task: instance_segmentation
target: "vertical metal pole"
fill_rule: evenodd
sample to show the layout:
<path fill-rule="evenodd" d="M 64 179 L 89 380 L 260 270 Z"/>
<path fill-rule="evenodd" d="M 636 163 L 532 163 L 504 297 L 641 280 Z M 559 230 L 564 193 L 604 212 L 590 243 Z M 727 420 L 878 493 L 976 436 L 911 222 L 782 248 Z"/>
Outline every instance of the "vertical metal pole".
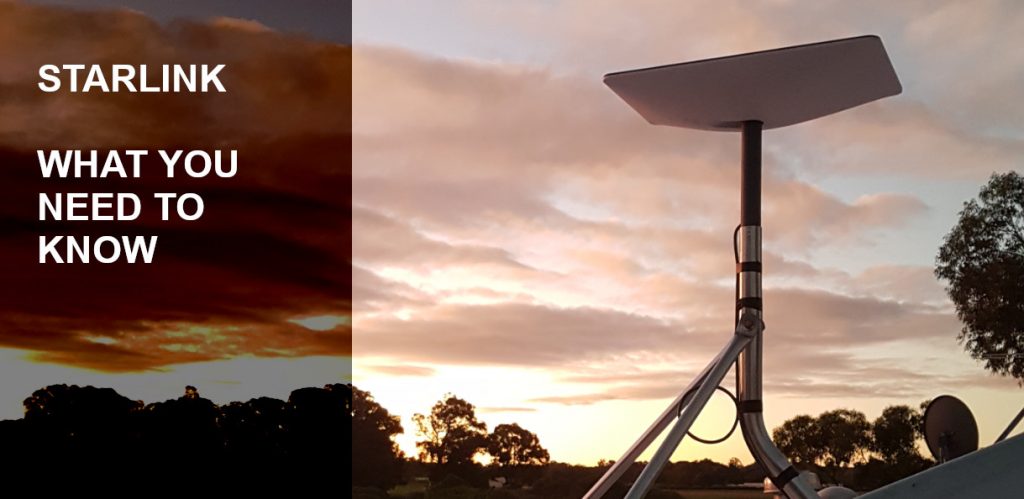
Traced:
<path fill-rule="evenodd" d="M 761 153 L 762 121 L 747 121 L 742 124 L 741 175 L 741 217 L 740 222 L 741 226 L 761 226 Z"/>
<path fill-rule="evenodd" d="M 740 227 L 738 232 L 737 295 L 737 316 L 763 318 L 762 278 L 761 179 L 761 145 L 762 125 L 761 121 L 747 121 L 742 124 L 741 206 Z M 790 499 L 809 499 L 818 497 L 813 489 L 790 464 L 787 459 L 772 442 L 763 421 L 762 382 L 763 328 L 758 328 L 758 333 L 741 353 L 737 361 L 736 372 L 738 407 L 742 432 L 747 445 L 753 456 L 779 490 L 784 492 Z"/>
<path fill-rule="evenodd" d="M 758 121 L 747 121 L 742 124 L 741 135 L 741 165 L 740 228 L 738 232 L 737 292 L 736 317 L 745 312 L 761 319 L 763 310 L 761 277 L 762 273 L 761 238 L 761 145 L 762 123 Z M 737 395 L 742 413 L 760 411 L 762 391 L 761 386 L 761 335 L 760 333 L 740 355 L 736 369 Z"/>

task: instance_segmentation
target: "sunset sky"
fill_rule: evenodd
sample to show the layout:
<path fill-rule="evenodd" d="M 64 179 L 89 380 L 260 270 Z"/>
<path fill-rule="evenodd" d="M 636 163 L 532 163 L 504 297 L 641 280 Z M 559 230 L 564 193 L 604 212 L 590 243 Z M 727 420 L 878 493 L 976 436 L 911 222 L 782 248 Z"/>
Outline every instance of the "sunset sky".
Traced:
<path fill-rule="evenodd" d="M 415 455 L 413 413 L 424 412 L 447 391 L 473 402 L 489 427 L 514 421 L 536 432 L 555 460 L 589 464 L 619 455 L 731 335 L 734 274 L 730 236 L 738 218 L 738 135 L 650 126 L 600 82 L 608 72 L 865 34 L 881 36 L 903 85 L 904 94 L 799 126 L 766 132 L 764 191 L 766 345 L 765 418 L 770 429 L 793 415 L 848 407 L 875 418 L 887 404 L 916 404 L 945 392 L 965 399 L 978 418 L 983 446 L 991 442 L 1024 402 L 1015 382 L 989 375 L 955 342 L 960 326 L 932 270 L 938 247 L 961 207 L 993 173 L 1020 169 L 1024 151 L 1024 8 L 1011 1 L 946 2 L 534 1 L 412 2 L 357 0 L 354 5 L 354 168 L 353 201 L 354 382 L 403 419 L 402 448 Z M 675 458 L 751 459 L 738 434 L 721 446 L 685 442 Z M 708 438 L 724 432 L 733 416 L 728 403 L 717 397 L 696 430 Z"/>
<path fill-rule="evenodd" d="M 306 2 L 319 11 L 297 14 L 272 1 L 249 2 L 246 8 L 226 8 L 227 2 L 149 2 L 97 2 L 74 2 L 74 8 L 55 7 L 53 2 L 0 2 L 0 185 L 4 190 L 0 206 L 0 276 L 0 420 L 22 416 L 22 401 L 38 388 L 59 383 L 113 387 L 125 396 L 151 402 L 182 396 L 185 385 L 195 385 L 203 396 L 220 403 L 260 396 L 286 398 L 293 389 L 350 380 L 349 210 L 350 200 L 350 59 L 347 8 L 320 0 Z M 221 76 L 226 94 L 42 93 L 36 85 L 41 64 L 227 64 Z M 207 208 L 201 220 L 160 222 L 157 209 L 143 202 L 143 215 L 137 222 L 40 222 L 37 217 L 38 192 L 134 192 L 149 200 L 152 192 L 199 192 Z M 37 237 L 46 234 L 158 234 L 160 238 L 153 264 L 38 265 Z M 35 150 L 56 149 L 153 149 L 139 180 L 41 180 Z M 238 149 L 238 174 L 232 178 L 164 178 L 155 149 Z"/>
<path fill-rule="evenodd" d="M 188 383 L 217 403 L 266 395 L 283 399 L 295 388 L 352 380 L 403 420 L 402 449 L 416 455 L 413 417 L 450 391 L 474 404 L 489 427 L 513 421 L 537 433 L 556 461 L 588 464 L 617 457 L 732 335 L 734 267 L 730 235 L 738 220 L 739 136 L 650 126 L 600 82 L 608 72 L 865 34 L 880 35 L 903 85 L 904 94 L 819 120 L 765 133 L 765 416 L 769 429 L 795 415 L 848 407 L 875 418 L 887 404 L 911 404 L 945 393 L 965 399 L 979 421 L 982 444 L 990 443 L 1024 403 L 1016 382 L 987 374 L 955 341 L 960 325 L 932 269 L 937 249 L 960 208 L 994 172 L 1021 170 L 1024 148 L 1024 8 L 1012 1 L 939 2 L 653 1 L 356 0 L 350 53 L 341 1 L 249 2 L 174 2 L 113 0 L 18 2 L 0 0 L 0 227 L 0 419 L 21 417 L 24 397 L 53 382 L 107 386 L 147 403 L 179 396 Z M 40 183 L 33 150 L 47 147 L 156 148 L 171 144 L 240 150 L 240 175 L 226 182 L 138 181 L 124 190 L 204 189 L 209 212 L 197 226 L 142 223 L 136 230 L 161 230 L 160 267 L 35 267 L 36 235 L 49 229 L 35 221 L 37 192 L 58 187 Z M 226 63 L 227 95 L 44 95 L 34 87 L 40 64 L 92 61 Z M 716 447 L 685 441 L 675 458 L 752 461 L 739 435 Z M 724 432 L 734 415 L 719 394 L 694 430 L 707 438 Z M 353 131 L 352 186 L 345 141 Z M 122 231 L 94 224 L 69 231 Z M 354 315 L 347 317 L 351 281 Z"/>

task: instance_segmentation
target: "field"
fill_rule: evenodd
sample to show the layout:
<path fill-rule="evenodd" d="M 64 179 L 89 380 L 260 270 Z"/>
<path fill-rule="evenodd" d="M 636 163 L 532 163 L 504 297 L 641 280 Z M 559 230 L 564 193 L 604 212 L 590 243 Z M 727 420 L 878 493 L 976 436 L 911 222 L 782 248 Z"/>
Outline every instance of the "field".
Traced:
<path fill-rule="evenodd" d="M 762 499 L 772 497 L 762 493 L 759 489 L 738 489 L 734 490 L 722 489 L 700 489 L 698 490 L 682 490 L 676 491 L 682 499 Z"/>
<path fill-rule="evenodd" d="M 397 486 L 388 491 L 388 494 L 393 497 L 403 497 L 416 494 L 422 494 L 426 492 L 428 488 L 426 484 L 422 483 L 417 483 L 409 483 Z"/>
<path fill-rule="evenodd" d="M 752 489 L 688 489 L 684 490 L 675 490 L 680 499 L 764 499 L 772 497 L 763 494 L 760 490 Z M 414 483 L 410 483 L 393 488 L 389 492 L 389 497 L 400 498 L 411 496 L 418 497 L 423 497 L 427 489 L 426 484 Z M 522 491 L 509 491 L 516 496 L 529 493 Z"/>

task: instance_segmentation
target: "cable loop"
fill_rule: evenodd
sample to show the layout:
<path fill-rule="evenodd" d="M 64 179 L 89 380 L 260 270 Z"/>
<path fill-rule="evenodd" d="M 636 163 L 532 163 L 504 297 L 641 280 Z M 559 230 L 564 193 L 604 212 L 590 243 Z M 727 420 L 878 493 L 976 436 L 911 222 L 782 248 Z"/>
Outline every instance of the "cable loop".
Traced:
<path fill-rule="evenodd" d="M 709 445 L 721 443 L 728 439 L 735 431 L 739 422 L 739 402 L 735 395 L 727 389 L 719 385 L 716 390 L 721 391 L 728 395 L 733 402 L 736 412 L 736 416 L 730 429 L 723 437 L 716 439 L 704 439 L 688 431 L 687 435 L 698 442 Z M 681 400 L 677 414 L 677 418 L 681 415 L 682 411 L 687 404 L 689 398 L 697 387 L 695 387 L 686 393 Z"/>

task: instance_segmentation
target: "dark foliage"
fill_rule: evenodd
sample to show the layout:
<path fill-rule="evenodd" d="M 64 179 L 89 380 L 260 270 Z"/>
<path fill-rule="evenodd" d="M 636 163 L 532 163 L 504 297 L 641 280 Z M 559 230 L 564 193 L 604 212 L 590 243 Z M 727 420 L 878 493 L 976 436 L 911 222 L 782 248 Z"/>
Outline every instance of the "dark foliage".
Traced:
<path fill-rule="evenodd" d="M 432 408 L 429 414 L 415 414 L 413 419 L 417 426 L 417 433 L 425 439 L 416 443 L 421 450 L 421 460 L 458 467 L 472 464 L 473 458 L 487 446 L 487 432 L 485 423 L 477 419 L 474 405 L 451 394 L 446 394 L 443 399 L 437 402 Z"/>
<path fill-rule="evenodd" d="M 267 488 L 288 485 L 292 491 L 305 487 L 348 484 L 350 471 L 353 497 L 385 497 L 389 487 L 427 476 L 432 482 L 429 498 L 499 499 L 505 497 L 565 498 L 582 496 L 612 463 L 602 461 L 596 468 L 549 462 L 535 435 L 512 424 L 496 426 L 495 457 L 507 456 L 486 467 L 471 460 L 486 441 L 464 436 L 486 436 L 483 424 L 476 419 L 473 405 L 451 395 L 436 404 L 431 414 L 418 419 L 438 432 L 431 435 L 438 456 L 458 459 L 436 459 L 432 462 L 406 462 L 392 439 L 403 430 L 398 419 L 377 403 L 370 394 L 348 385 L 334 384 L 319 388 L 297 389 L 285 401 L 264 397 L 217 406 L 190 386 L 180 398 L 149 404 L 125 398 L 111 389 L 55 385 L 38 390 L 25 400 L 25 418 L 0 422 L 0 435 L 6 474 L 24 479 L 45 476 L 82 476 L 114 482 L 127 490 L 131 485 L 161 483 L 215 483 Z M 886 408 L 872 426 L 857 411 L 841 410 L 827 412 L 816 418 L 798 416 L 774 431 L 781 445 L 802 453 L 801 466 L 862 490 L 875 488 L 931 466 L 916 450 L 920 412 L 915 407 L 897 406 Z M 735 459 L 727 465 L 708 460 L 668 463 L 650 497 L 671 496 L 671 489 L 722 487 L 744 482 L 760 482 L 764 471 Z M 642 467 L 635 463 L 605 497 L 621 498 Z M 487 490 L 488 478 L 504 477 L 507 490 Z M 457 439 L 444 441 L 450 431 Z"/>
<path fill-rule="evenodd" d="M 375 401 L 372 395 L 357 388 L 352 388 L 352 453 L 354 457 L 352 465 L 353 485 L 360 486 L 374 486 L 387 489 L 401 482 L 403 455 L 393 439 L 395 435 L 404 433 L 398 416 L 391 415 L 388 411 Z"/>
<path fill-rule="evenodd" d="M 659 478 L 658 483 L 664 486 L 675 488 L 717 487 L 739 482 L 737 479 L 739 475 L 735 470 L 723 464 L 707 459 L 697 461 L 686 461 L 671 463 L 667 465 Z"/>
<path fill-rule="evenodd" d="M 12 476 L 37 476 L 44 473 L 56 475 L 106 477 L 124 485 L 132 483 L 179 483 L 190 480 L 218 479 L 224 481 L 258 477 L 261 484 L 284 483 L 297 477 L 322 479 L 328 476 L 345 481 L 350 469 L 352 387 L 341 384 L 295 390 L 287 401 L 261 398 L 219 406 L 201 396 L 191 385 L 180 398 L 145 405 L 122 396 L 108 388 L 55 385 L 39 389 L 24 401 L 25 418 L 0 422 L 0 442 L 4 448 L 5 471 Z"/>
<path fill-rule="evenodd" d="M 961 212 L 957 223 L 946 236 L 937 256 L 935 275 L 949 283 L 946 290 L 954 304 L 963 326 L 958 338 L 972 357 L 984 362 L 986 368 L 998 374 L 1011 376 L 1024 384 L 1024 178 L 1015 172 L 994 174 L 980 192 L 978 199 L 968 201 Z"/>
<path fill-rule="evenodd" d="M 871 450 L 881 457 L 886 464 L 895 464 L 912 461 L 921 457 L 916 447 L 917 440 L 924 437 L 921 433 L 923 421 L 922 413 L 915 409 L 904 405 L 886 407 L 878 418 L 873 422 L 872 431 Z"/>
<path fill-rule="evenodd" d="M 547 463 L 550 459 L 548 451 L 541 446 L 537 435 L 521 427 L 517 424 L 499 424 L 488 437 L 487 444 L 487 451 L 497 463 L 503 466 L 514 466 Z"/>
<path fill-rule="evenodd" d="M 577 497 L 582 497 L 607 469 L 603 467 L 592 467 L 576 466 L 560 463 L 551 463 L 546 467 L 543 476 L 532 486 L 532 492 L 541 498 L 546 499 Z M 635 466 L 636 472 L 630 474 L 612 488 L 604 497 L 611 499 L 623 498 L 628 488 L 623 483 L 634 479 L 639 473 L 639 468 Z"/>
<path fill-rule="evenodd" d="M 805 468 L 809 465 L 814 465 L 821 457 L 823 453 L 823 446 L 818 440 L 818 431 L 816 418 L 806 415 L 799 415 L 788 420 L 773 430 L 773 440 L 778 447 L 791 461 L 795 465 Z"/>
<path fill-rule="evenodd" d="M 916 473 L 930 466 L 932 462 L 920 455 L 917 446 L 920 439 L 921 411 L 916 408 L 904 405 L 888 406 L 873 423 L 869 423 L 861 412 L 845 409 L 829 411 L 815 417 L 800 415 L 789 419 L 773 431 L 773 440 L 798 468 L 817 472 L 823 480 L 834 483 L 842 483 L 860 490 L 869 490 Z"/>

